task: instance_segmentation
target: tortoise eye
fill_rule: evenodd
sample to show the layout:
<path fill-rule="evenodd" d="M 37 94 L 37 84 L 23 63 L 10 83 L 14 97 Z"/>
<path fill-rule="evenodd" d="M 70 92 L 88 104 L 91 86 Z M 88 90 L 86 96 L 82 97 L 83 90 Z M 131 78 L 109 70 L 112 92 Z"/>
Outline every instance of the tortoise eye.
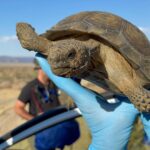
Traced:
<path fill-rule="evenodd" d="M 76 51 L 74 50 L 72 50 L 72 51 L 68 53 L 67 58 L 70 59 L 74 59 L 76 55 Z"/>

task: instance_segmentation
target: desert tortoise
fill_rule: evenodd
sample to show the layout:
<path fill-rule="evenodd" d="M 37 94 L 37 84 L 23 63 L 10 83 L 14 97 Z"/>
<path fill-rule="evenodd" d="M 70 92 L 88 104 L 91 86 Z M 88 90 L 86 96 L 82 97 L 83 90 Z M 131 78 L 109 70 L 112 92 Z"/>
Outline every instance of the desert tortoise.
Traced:
<path fill-rule="evenodd" d="M 61 21 L 45 33 L 41 35 L 37 35 L 34 30 L 29 24 L 25 23 L 17 23 L 17 34 L 22 46 L 27 49 L 36 51 L 46 55 L 54 73 L 61 76 L 67 76 L 65 77 L 75 76 L 89 80 L 98 84 L 107 89 L 111 90 L 115 92 L 120 92 L 127 96 L 136 107 L 139 111 L 146 112 L 150 112 L 150 92 L 143 87 L 150 83 L 150 42 L 142 32 L 137 27 L 120 17 L 110 13 L 102 12 L 83 12 L 70 16 Z"/>

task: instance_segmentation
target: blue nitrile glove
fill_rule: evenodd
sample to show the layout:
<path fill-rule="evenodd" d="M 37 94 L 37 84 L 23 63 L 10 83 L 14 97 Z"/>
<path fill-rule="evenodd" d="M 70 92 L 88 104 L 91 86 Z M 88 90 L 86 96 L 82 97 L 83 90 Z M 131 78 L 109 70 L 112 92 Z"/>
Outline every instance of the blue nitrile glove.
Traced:
<path fill-rule="evenodd" d="M 105 101 L 98 95 L 87 89 L 76 83 L 76 82 L 69 78 L 58 77 L 52 73 L 50 66 L 45 58 L 41 57 L 43 56 L 37 53 L 36 58 L 40 65 L 45 72 L 48 76 L 58 87 L 69 95 L 74 101 L 80 110 L 88 125 L 91 131 L 92 137 L 92 142 L 89 147 L 89 150 L 111 150 L 109 149 L 118 150 L 125 150 L 129 139 L 131 130 L 133 126 L 135 119 L 139 113 L 137 109 L 131 104 L 127 98 L 121 97 L 117 98 L 121 101 L 119 102 L 114 104 L 110 104 Z M 145 131 L 150 140 L 150 115 L 145 114 L 141 114 L 142 121 L 145 126 Z"/>

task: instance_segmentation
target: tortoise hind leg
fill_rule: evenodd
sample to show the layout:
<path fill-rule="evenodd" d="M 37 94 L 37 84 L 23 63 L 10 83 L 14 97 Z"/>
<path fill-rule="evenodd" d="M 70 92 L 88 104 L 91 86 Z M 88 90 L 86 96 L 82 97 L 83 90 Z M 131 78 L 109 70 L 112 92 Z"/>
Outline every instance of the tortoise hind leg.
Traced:
<path fill-rule="evenodd" d="M 144 112 L 150 112 L 150 91 L 147 90 L 142 87 L 138 88 L 135 88 L 132 93 L 133 94 L 127 94 L 130 96 L 128 96 L 130 100 L 136 107 L 139 111 Z"/>
<path fill-rule="evenodd" d="M 107 75 L 108 80 L 114 84 L 122 93 L 126 95 L 139 111 L 146 112 L 150 112 L 150 91 L 147 90 L 142 87 L 143 83 L 142 79 L 137 75 L 135 71 L 127 61 L 122 55 L 112 48 L 106 45 L 102 44 L 101 47 L 100 51 L 100 55 L 103 60 L 105 69 L 107 70 Z"/>

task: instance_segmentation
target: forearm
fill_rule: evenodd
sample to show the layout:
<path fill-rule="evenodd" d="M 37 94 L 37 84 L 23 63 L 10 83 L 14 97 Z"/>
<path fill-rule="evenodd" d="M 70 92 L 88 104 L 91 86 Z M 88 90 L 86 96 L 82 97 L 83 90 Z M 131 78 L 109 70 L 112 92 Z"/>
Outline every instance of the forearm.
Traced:
<path fill-rule="evenodd" d="M 19 116 L 26 120 L 30 120 L 34 118 L 34 116 L 30 114 L 24 109 L 22 109 L 16 108 L 15 111 Z"/>

